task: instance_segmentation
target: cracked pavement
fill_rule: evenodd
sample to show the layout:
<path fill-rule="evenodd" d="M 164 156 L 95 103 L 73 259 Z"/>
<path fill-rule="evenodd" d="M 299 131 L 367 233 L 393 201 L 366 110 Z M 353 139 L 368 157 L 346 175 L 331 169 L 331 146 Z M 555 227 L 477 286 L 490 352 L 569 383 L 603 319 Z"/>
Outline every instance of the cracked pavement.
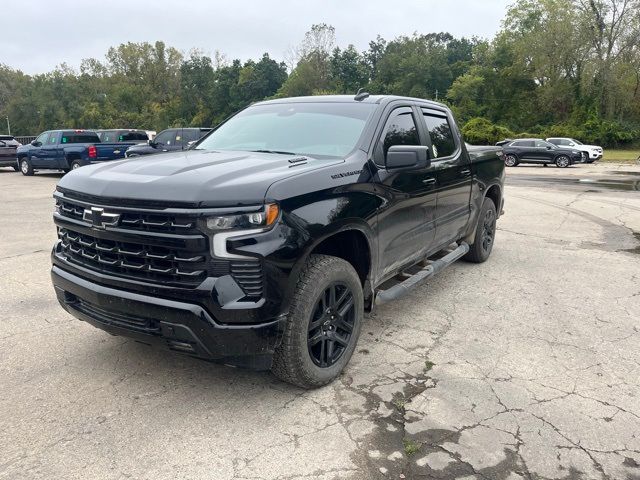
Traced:
<path fill-rule="evenodd" d="M 505 215 L 500 221 L 493 257 L 483 265 L 457 263 L 404 298 L 377 309 L 366 319 L 357 351 L 344 375 L 335 383 L 317 391 L 303 391 L 280 382 L 269 374 L 234 369 L 174 355 L 105 333 L 72 318 L 57 305 L 49 277 L 49 251 L 55 239 L 52 192 L 60 175 L 50 174 L 28 178 L 0 168 L 0 285 L 3 292 L 0 313 L 0 479 L 66 478 L 222 479 L 375 479 L 379 478 L 490 479 L 640 479 L 640 192 L 602 185 L 625 179 L 640 180 L 640 168 L 591 164 L 565 170 L 524 167 L 509 170 Z"/>

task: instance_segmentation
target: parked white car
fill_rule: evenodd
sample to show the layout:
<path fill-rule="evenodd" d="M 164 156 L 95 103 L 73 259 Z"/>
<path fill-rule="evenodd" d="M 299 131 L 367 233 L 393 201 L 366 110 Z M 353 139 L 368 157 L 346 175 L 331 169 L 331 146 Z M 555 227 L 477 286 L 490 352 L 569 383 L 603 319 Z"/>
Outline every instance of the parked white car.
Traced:
<path fill-rule="evenodd" d="M 547 142 L 563 147 L 570 147 L 583 152 L 583 163 L 592 163 L 603 158 L 603 147 L 591 145 L 586 145 L 579 141 L 571 138 L 553 137 L 555 138 L 546 138 Z"/>

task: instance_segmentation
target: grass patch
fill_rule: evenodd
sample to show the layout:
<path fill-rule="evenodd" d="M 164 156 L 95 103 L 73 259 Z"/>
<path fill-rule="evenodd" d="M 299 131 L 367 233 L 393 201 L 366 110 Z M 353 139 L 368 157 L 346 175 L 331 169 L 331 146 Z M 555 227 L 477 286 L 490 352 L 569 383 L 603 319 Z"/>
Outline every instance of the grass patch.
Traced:
<path fill-rule="evenodd" d="M 426 360 L 425 363 L 424 373 L 428 373 L 435 365 L 436 364 L 428 360 Z"/>
<path fill-rule="evenodd" d="M 640 149 L 625 150 L 621 150 L 605 149 L 603 158 L 601 162 L 631 163 L 635 163 L 636 159 L 640 156 Z"/>
<path fill-rule="evenodd" d="M 414 455 L 418 452 L 419 452 L 422 447 L 422 443 L 419 443 L 409 439 L 404 439 L 403 441 L 405 454 L 409 457 L 413 456 Z"/>
<path fill-rule="evenodd" d="M 392 403 L 400 413 L 404 413 L 406 404 L 407 402 L 405 398 L 403 397 L 398 397 L 394 399 L 393 398 Z"/>

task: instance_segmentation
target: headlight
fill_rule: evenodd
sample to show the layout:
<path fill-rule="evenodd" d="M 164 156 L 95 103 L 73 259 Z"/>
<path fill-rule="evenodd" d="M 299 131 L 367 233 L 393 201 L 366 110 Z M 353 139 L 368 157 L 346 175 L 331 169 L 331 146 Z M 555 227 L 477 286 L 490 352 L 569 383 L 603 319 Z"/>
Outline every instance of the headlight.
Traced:
<path fill-rule="evenodd" d="M 204 218 L 201 224 L 202 227 L 209 235 L 211 239 L 211 252 L 213 256 L 220 258 L 225 258 L 246 259 L 247 257 L 230 253 L 227 250 L 227 242 L 230 238 L 264 232 L 273 226 L 277 220 L 280 213 L 279 208 L 277 204 L 267 204 L 261 211 L 255 212 L 232 215 L 223 215 Z"/>
<path fill-rule="evenodd" d="M 279 207 L 275 204 L 267 204 L 262 211 L 235 215 L 224 215 L 205 218 L 207 219 L 205 225 L 207 230 L 213 233 L 224 231 L 263 228 L 268 228 L 275 222 L 279 214 Z"/>

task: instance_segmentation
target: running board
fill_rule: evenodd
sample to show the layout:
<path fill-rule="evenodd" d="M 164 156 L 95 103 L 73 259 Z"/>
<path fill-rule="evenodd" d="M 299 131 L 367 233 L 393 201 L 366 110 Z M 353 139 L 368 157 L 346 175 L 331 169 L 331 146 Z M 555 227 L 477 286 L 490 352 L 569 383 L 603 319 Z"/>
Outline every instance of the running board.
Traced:
<path fill-rule="evenodd" d="M 443 257 L 430 263 L 424 268 L 415 274 L 411 276 L 402 282 L 386 290 L 381 290 L 376 293 L 375 301 L 377 305 L 381 305 L 397 299 L 403 296 L 409 292 L 424 281 L 434 276 L 445 268 L 458 260 L 470 251 L 470 246 L 465 242 L 461 242 L 458 247 Z"/>

